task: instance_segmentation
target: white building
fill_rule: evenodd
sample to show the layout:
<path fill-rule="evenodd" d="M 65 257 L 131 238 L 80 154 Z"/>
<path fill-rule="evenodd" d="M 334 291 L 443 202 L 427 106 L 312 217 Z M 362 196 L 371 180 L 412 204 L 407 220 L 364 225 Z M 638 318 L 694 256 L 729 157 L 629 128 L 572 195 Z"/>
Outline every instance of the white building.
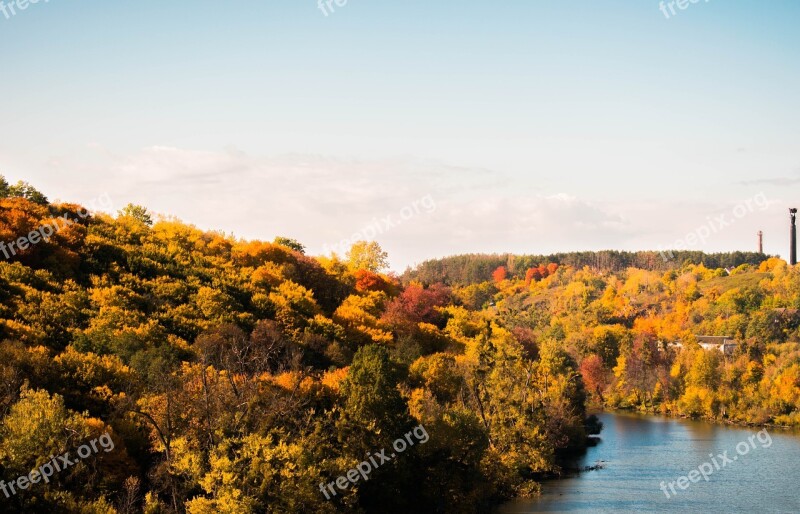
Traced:
<path fill-rule="evenodd" d="M 730 337 L 724 336 L 696 336 L 698 343 L 704 350 L 711 351 L 718 351 L 727 356 L 732 355 L 739 343 Z M 678 350 L 682 350 L 685 346 L 681 341 L 677 341 L 666 344 L 666 347 Z"/>

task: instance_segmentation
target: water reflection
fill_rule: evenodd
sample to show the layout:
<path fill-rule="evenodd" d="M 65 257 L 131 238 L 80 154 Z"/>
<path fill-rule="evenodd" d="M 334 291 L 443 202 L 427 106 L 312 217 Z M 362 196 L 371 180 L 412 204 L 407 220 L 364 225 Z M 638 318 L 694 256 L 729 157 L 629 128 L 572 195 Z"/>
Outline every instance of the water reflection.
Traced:
<path fill-rule="evenodd" d="M 771 430 L 772 445 L 767 449 L 758 439 L 754 441 L 746 455 L 737 456 L 736 445 L 754 435 L 759 429 L 736 428 L 662 417 L 604 413 L 599 415 L 604 425 L 601 444 L 590 449 L 578 462 L 578 466 L 592 465 L 603 460 L 606 468 L 557 481 L 547 482 L 543 488 L 543 496 L 540 500 L 512 502 L 499 510 L 502 514 L 544 512 L 685 512 L 703 511 L 726 512 L 800 512 L 800 434 Z M 707 482 L 702 479 L 682 490 L 675 485 L 677 494 L 668 499 L 660 487 L 661 482 L 675 482 L 704 463 L 711 462 L 711 457 L 727 451 L 728 456 L 738 458 L 710 475 Z"/>

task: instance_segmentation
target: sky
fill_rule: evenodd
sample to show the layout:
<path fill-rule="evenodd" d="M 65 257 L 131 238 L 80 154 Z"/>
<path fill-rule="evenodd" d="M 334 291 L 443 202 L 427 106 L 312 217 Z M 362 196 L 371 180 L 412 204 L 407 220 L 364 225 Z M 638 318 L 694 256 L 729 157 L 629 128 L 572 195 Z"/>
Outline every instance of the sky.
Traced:
<path fill-rule="evenodd" d="M 23 10 L 6 0 L 0 10 L 0 172 L 10 181 L 27 180 L 52 199 L 86 203 L 108 194 L 117 209 L 133 202 L 208 230 L 218 230 L 241 238 L 270 240 L 279 235 L 301 240 L 311 254 L 344 253 L 353 239 L 376 239 L 389 254 L 392 268 L 399 271 L 429 258 L 474 252 L 536 254 L 575 250 L 684 248 L 708 251 L 757 250 L 757 231 L 764 231 L 764 252 L 788 256 L 788 208 L 800 204 L 800 1 L 714 0 L 670 6 L 654 0 L 512 0 L 489 2 L 340 0 L 327 6 L 315 0 L 101 2 L 97 0 L 41 0 Z"/>

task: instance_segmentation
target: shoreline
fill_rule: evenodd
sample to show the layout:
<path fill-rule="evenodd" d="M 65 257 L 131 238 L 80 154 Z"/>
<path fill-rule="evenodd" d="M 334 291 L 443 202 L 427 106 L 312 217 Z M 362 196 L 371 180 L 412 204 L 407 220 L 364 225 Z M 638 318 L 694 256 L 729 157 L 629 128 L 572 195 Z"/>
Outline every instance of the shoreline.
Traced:
<path fill-rule="evenodd" d="M 759 423 L 743 421 L 735 421 L 727 419 L 718 419 L 703 417 L 696 417 L 668 412 L 655 412 L 638 410 L 634 408 L 615 408 L 593 406 L 588 409 L 591 413 L 634 414 L 645 416 L 660 416 L 665 418 L 678 419 L 703 422 L 720 425 L 725 425 L 735 427 L 758 427 L 787 430 L 790 431 L 800 431 L 800 425 L 781 425 L 770 423 Z"/>

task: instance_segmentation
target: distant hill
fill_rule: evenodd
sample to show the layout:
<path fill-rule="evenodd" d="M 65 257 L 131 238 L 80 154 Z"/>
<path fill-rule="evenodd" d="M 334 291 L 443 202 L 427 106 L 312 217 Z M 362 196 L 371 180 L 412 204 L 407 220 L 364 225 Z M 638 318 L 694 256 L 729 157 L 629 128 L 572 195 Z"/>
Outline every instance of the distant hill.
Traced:
<path fill-rule="evenodd" d="M 656 251 L 644 251 L 632 252 L 608 250 L 604 251 L 569 252 L 546 255 L 478 254 L 459 255 L 426 261 L 413 268 L 407 269 L 401 278 L 405 283 L 416 280 L 427 284 L 441 282 L 449 285 L 462 286 L 491 280 L 491 273 L 500 266 L 506 266 L 509 278 L 524 278 L 527 269 L 549 263 L 580 268 L 586 266 L 599 271 L 619 271 L 632 267 L 653 271 L 667 271 L 682 267 L 685 263 L 702 264 L 708 268 L 734 268 L 744 264 L 758 265 L 771 256 L 754 252 L 705 253 L 698 251 L 669 251 L 663 254 Z"/>

